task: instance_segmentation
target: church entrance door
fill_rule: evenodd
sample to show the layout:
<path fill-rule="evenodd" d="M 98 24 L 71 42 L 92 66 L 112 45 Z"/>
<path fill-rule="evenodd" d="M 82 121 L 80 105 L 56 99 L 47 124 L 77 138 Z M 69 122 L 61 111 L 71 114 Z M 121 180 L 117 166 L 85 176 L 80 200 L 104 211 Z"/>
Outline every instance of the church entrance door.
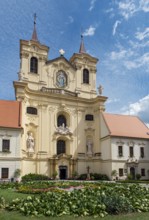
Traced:
<path fill-rule="evenodd" d="M 59 169 L 59 178 L 62 179 L 67 179 L 67 166 L 60 166 Z"/>

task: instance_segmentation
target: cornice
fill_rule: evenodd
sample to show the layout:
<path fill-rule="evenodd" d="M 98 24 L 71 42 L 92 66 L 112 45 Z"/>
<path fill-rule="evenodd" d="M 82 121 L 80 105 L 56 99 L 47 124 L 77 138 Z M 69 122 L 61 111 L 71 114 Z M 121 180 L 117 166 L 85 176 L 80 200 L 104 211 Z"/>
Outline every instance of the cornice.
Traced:
<path fill-rule="evenodd" d="M 38 47 L 38 48 L 42 50 L 46 50 L 48 52 L 49 51 L 49 47 L 45 45 L 41 44 L 37 41 L 35 41 L 29 40 L 31 41 L 24 40 L 20 40 L 20 52 L 21 50 L 23 45 L 28 46 L 34 45 Z"/>
<path fill-rule="evenodd" d="M 98 58 L 92 56 L 86 53 L 74 53 L 70 59 L 71 64 L 73 62 L 75 62 L 73 61 L 77 58 L 78 59 L 82 59 L 87 58 L 91 61 L 97 63 L 98 62 Z"/>
<path fill-rule="evenodd" d="M 27 94 L 28 95 L 33 96 L 31 95 L 35 96 L 40 97 L 38 96 L 45 98 L 49 98 L 54 100 L 56 99 L 68 101 L 73 101 L 77 103 L 84 103 L 93 104 L 100 103 L 102 105 L 107 99 L 107 97 L 103 96 L 98 96 L 94 98 L 89 99 L 80 97 L 75 96 L 77 97 L 61 94 L 51 93 L 34 90 L 32 90 L 26 86 L 28 84 L 24 83 L 23 85 L 19 84 L 23 87 L 24 85 L 25 91 Z M 18 84 L 16 83 L 16 85 L 20 85 Z"/>

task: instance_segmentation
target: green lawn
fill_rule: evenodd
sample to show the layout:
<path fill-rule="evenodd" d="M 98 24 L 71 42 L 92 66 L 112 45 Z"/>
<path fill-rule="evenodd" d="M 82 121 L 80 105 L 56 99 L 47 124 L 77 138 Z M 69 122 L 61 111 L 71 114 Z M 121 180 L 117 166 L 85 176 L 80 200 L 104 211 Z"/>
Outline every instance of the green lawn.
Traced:
<path fill-rule="evenodd" d="M 91 216 L 92 217 L 75 217 L 71 216 L 53 217 L 34 217 L 28 216 L 30 217 L 23 216 L 20 214 L 15 212 L 11 212 L 1 211 L 0 214 L 0 220 L 31 220 L 49 220 L 91 220 L 95 219 Z M 149 218 L 149 213 L 136 213 L 134 214 L 125 215 L 113 216 L 107 216 L 103 218 L 94 218 L 97 220 L 128 220 L 148 220 Z"/>
<path fill-rule="evenodd" d="M 21 198 L 19 199 L 23 198 L 22 199 L 27 197 L 29 194 L 24 194 L 16 192 L 15 189 L 10 189 L 12 188 L 8 189 L 0 189 L 0 196 L 4 197 L 6 201 L 10 202 L 11 201 L 16 198 Z"/>

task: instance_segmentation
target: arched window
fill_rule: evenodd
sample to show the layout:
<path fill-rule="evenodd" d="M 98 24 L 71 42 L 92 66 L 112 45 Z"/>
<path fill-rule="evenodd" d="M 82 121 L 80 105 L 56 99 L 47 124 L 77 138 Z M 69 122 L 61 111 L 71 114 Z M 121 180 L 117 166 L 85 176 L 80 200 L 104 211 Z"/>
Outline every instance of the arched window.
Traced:
<path fill-rule="evenodd" d="M 57 127 L 62 126 L 64 124 L 66 128 L 67 122 L 66 124 L 66 119 L 64 115 L 59 115 L 57 119 Z"/>
<path fill-rule="evenodd" d="M 90 114 L 86 114 L 88 115 L 85 115 L 85 120 L 89 121 L 93 121 L 94 120 L 94 116 Z"/>
<path fill-rule="evenodd" d="M 37 109 L 33 107 L 27 107 L 27 113 L 30 114 L 37 115 Z"/>
<path fill-rule="evenodd" d="M 62 153 L 66 153 L 65 141 L 63 140 L 58 140 L 57 143 L 57 155 L 58 155 Z"/>
<path fill-rule="evenodd" d="M 83 69 L 83 83 L 89 84 L 89 73 L 88 69 Z"/>
<path fill-rule="evenodd" d="M 34 73 L 38 73 L 38 59 L 35 57 L 31 57 L 30 62 L 30 72 Z"/>

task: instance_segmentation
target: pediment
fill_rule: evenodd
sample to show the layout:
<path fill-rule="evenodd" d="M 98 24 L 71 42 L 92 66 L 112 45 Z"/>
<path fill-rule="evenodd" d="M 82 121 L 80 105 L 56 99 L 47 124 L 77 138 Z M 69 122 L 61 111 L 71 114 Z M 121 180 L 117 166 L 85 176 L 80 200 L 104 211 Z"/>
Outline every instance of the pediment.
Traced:
<path fill-rule="evenodd" d="M 61 56 L 56 58 L 51 60 L 50 60 L 46 62 L 46 65 L 55 65 L 55 67 L 62 69 L 70 69 L 70 68 L 74 70 L 76 70 L 76 68 L 63 56 Z"/>

